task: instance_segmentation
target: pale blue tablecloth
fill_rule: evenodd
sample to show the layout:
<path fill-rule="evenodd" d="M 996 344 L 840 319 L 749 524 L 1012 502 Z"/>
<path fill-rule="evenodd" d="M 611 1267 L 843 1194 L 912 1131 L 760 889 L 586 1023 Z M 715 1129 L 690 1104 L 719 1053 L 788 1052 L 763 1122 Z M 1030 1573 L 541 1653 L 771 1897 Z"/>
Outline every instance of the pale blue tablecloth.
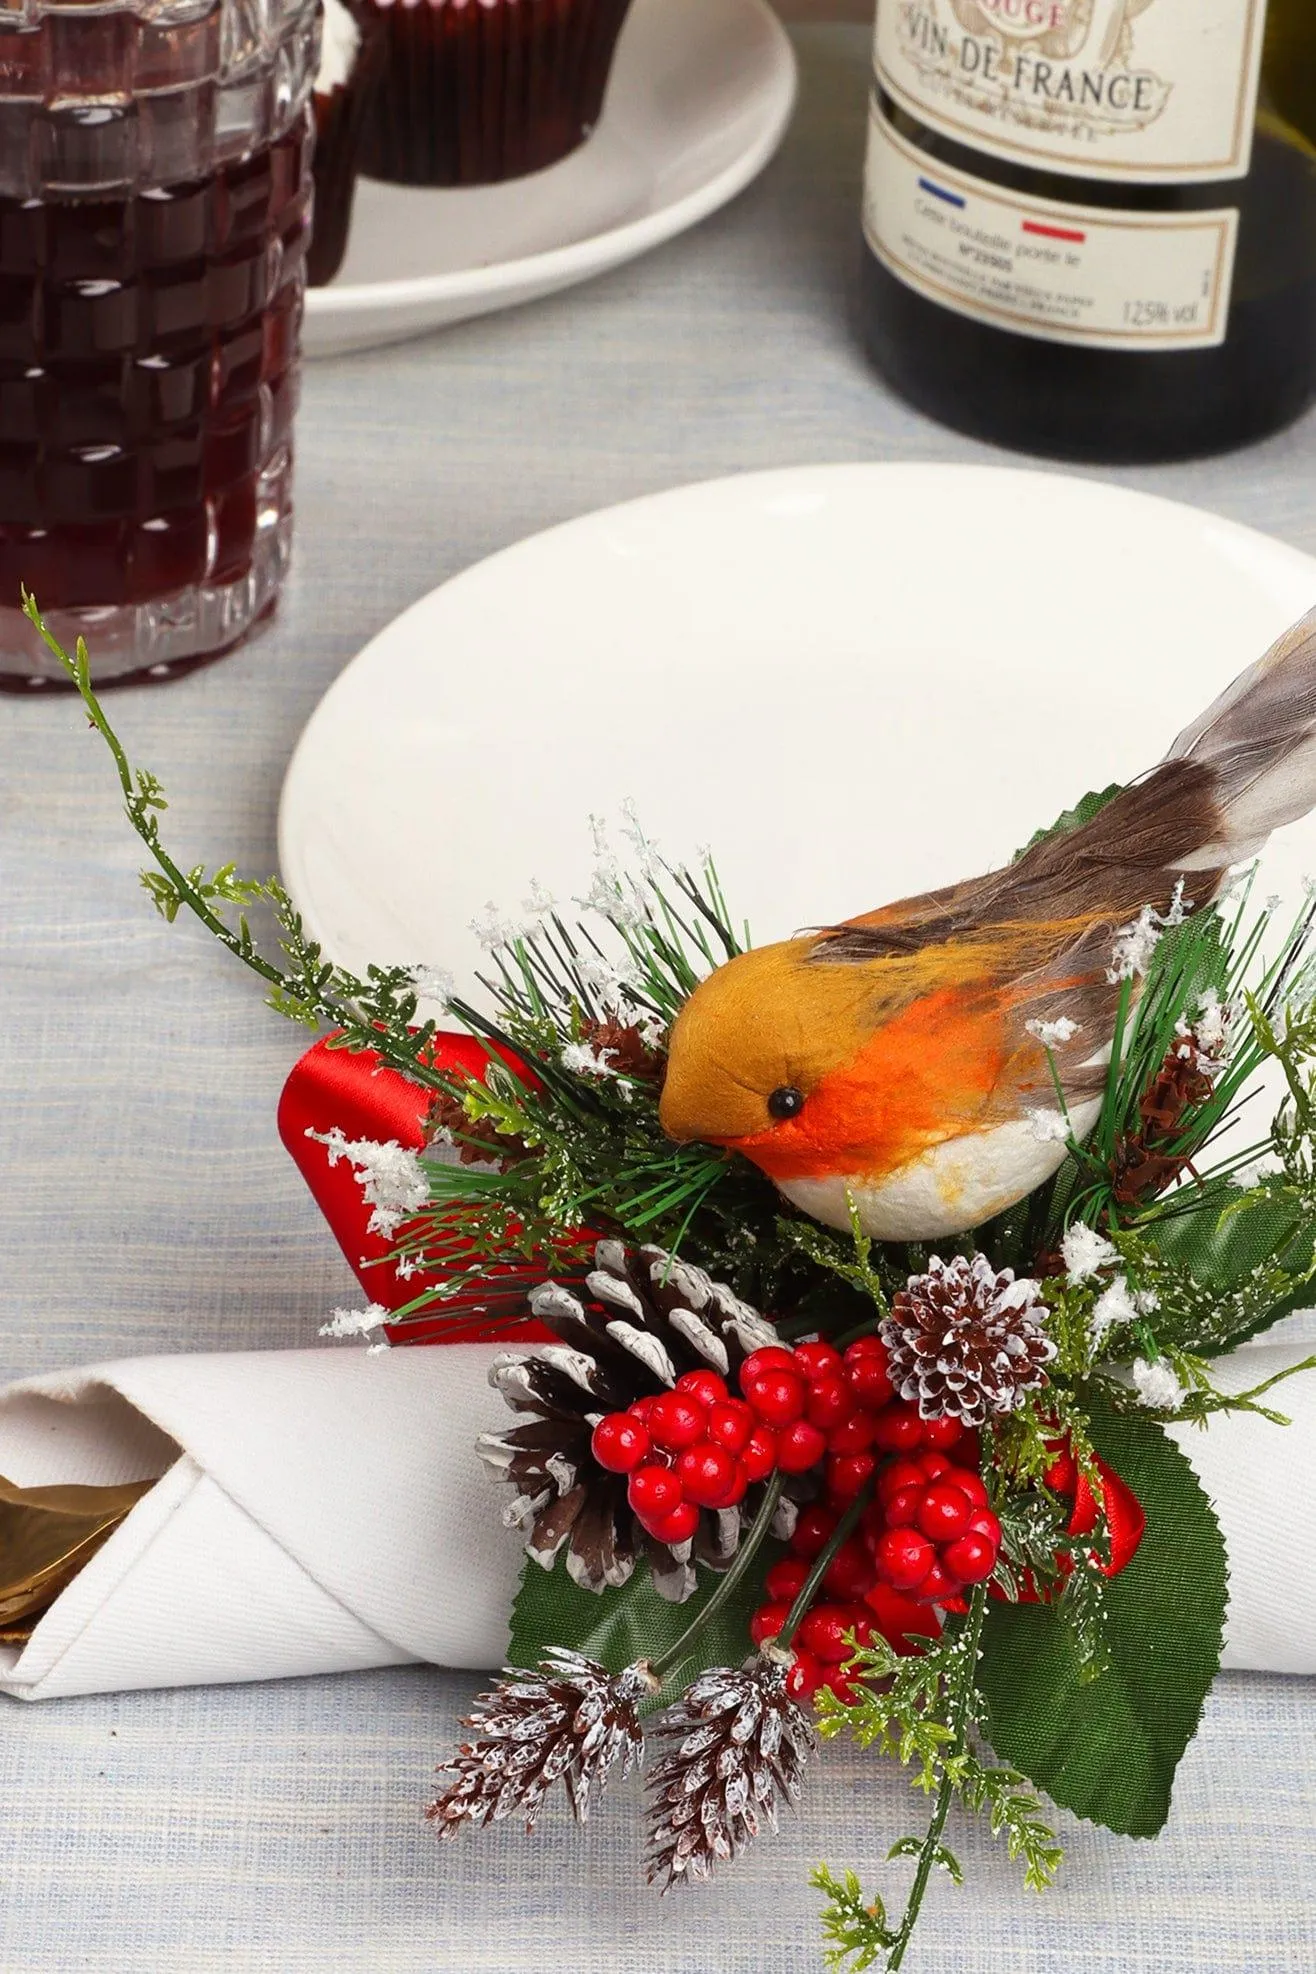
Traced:
<path fill-rule="evenodd" d="M 174 687 L 118 696 L 115 717 L 173 794 L 172 839 L 190 857 L 272 866 L 277 789 L 295 736 L 327 683 L 374 631 L 437 581 L 532 530 L 624 497 L 738 469 L 818 460 L 993 458 L 917 417 L 886 395 L 858 353 L 851 316 L 864 93 L 864 30 L 803 28 L 804 100 L 783 157 L 745 198 L 694 234 L 585 291 L 403 348 L 308 370 L 300 426 L 297 566 L 277 625 L 247 651 Z M 634 1806 L 610 1804 L 581 1843 L 556 1820 L 528 1844 L 512 1833 L 437 1850 L 417 1811 L 473 1681 L 414 1669 L 365 1677 L 0 1708 L 0 1967 L 8 1974 L 274 1968 L 360 1974 L 797 1974 L 818 1969 L 810 1862 L 874 1864 L 918 1814 L 897 1776 L 831 1750 L 801 1818 L 701 1895 L 658 1902 L 641 1889 Z M 135 886 L 136 857 L 102 755 L 68 701 L 0 701 L 0 1376 L 150 1350 L 302 1345 L 353 1284 L 274 1132 L 274 1100 L 301 1039 L 263 1009 L 258 989 L 196 932 L 162 927 Z M 1220 1683 L 1184 1768 L 1170 1831 L 1153 1847 L 1070 1823 L 1063 1884 L 1038 1901 L 987 1840 L 960 1832 L 969 1888 L 936 1887 L 913 1971 L 945 1974 L 1309 1974 L 1316 1966 L 1316 1691 L 1306 1682 L 1237 1675 Z M 1316 423 L 1219 462 L 1113 476 L 1232 515 L 1316 552 Z"/>

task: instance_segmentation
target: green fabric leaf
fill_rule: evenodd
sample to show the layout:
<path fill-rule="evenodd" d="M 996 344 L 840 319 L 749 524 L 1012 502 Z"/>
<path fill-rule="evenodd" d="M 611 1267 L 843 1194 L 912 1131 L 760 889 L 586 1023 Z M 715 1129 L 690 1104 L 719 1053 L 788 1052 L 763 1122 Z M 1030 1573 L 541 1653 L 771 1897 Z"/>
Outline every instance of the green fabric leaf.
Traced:
<path fill-rule="evenodd" d="M 513 1609 L 509 1664 L 534 1667 L 548 1644 L 563 1646 L 589 1656 L 616 1673 L 639 1658 L 655 1658 L 666 1652 L 692 1623 L 724 1580 L 719 1575 L 701 1569 L 698 1589 L 688 1601 L 677 1606 L 659 1597 L 652 1585 L 647 1564 L 641 1563 L 625 1585 L 594 1595 L 572 1583 L 561 1560 L 551 1573 L 527 1559 Z M 753 1612 L 765 1601 L 764 1580 L 773 1561 L 782 1553 L 780 1544 L 767 1541 L 753 1560 L 727 1601 L 695 1638 L 688 1654 L 673 1670 L 664 1689 L 670 1694 L 691 1681 L 704 1668 L 717 1665 L 739 1666 L 752 1650 L 748 1629 Z"/>
<path fill-rule="evenodd" d="M 1124 789 L 1122 784 L 1112 784 L 1103 790 L 1086 794 L 1072 809 L 1065 812 L 1049 827 L 1038 830 L 1028 842 L 1015 855 L 1012 861 L 1017 862 L 1038 844 L 1053 837 L 1068 834 L 1084 826 Z"/>
<path fill-rule="evenodd" d="M 1316 1231 L 1295 1201 L 1261 1194 L 1248 1198 L 1226 1182 L 1214 1182 L 1206 1189 L 1196 1210 L 1147 1223 L 1138 1230 L 1142 1239 L 1166 1261 L 1185 1267 L 1201 1284 L 1215 1291 L 1222 1303 L 1240 1289 L 1252 1272 L 1274 1256 L 1290 1274 L 1301 1274 L 1310 1264 Z M 1176 1337 L 1171 1340 L 1187 1348 L 1205 1347 L 1207 1355 L 1223 1355 L 1261 1334 L 1288 1315 L 1310 1306 L 1316 1293 L 1305 1281 L 1288 1295 L 1276 1299 L 1251 1319 L 1226 1330 L 1214 1328 L 1209 1338 Z"/>
<path fill-rule="evenodd" d="M 1097 1449 L 1139 1498 L 1148 1524 L 1136 1558 L 1107 1585 L 1109 1668 L 1085 1684 L 1081 1655 L 1061 1613 L 1053 1606 L 993 1604 L 987 1620 L 980 1683 L 989 1710 L 985 1730 L 997 1754 L 1074 1813 L 1127 1835 L 1153 1837 L 1166 1823 L 1176 1765 L 1198 1725 L 1205 1697 L 1219 1664 L 1227 1596 L 1227 1561 L 1218 1524 L 1186 1458 L 1153 1419 L 1114 1411 L 1090 1393 L 1091 1428 Z"/>

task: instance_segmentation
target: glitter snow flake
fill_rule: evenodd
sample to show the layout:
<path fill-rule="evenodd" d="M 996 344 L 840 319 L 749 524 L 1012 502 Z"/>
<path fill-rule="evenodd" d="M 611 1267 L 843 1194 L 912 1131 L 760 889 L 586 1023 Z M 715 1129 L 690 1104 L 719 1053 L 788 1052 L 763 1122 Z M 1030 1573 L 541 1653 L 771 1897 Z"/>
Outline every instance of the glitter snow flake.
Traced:
<path fill-rule="evenodd" d="M 416 993 L 421 999 L 439 1004 L 446 1010 L 456 991 L 455 976 L 447 969 L 428 964 L 421 964 L 411 968 L 410 977 Z"/>
<path fill-rule="evenodd" d="M 1068 1141 L 1072 1128 L 1069 1120 L 1059 1109 L 1029 1108 L 1026 1114 L 1032 1136 L 1041 1143 L 1064 1143 Z"/>
<path fill-rule="evenodd" d="M 1081 1030 L 1081 1024 L 1067 1016 L 1061 1016 L 1053 1020 L 1030 1020 L 1026 1025 L 1028 1032 L 1034 1036 L 1044 1048 L 1050 1050 L 1067 1045 Z"/>
<path fill-rule="evenodd" d="M 1140 1312 L 1123 1275 L 1117 1275 L 1097 1300 L 1091 1316 L 1091 1334 L 1094 1342 L 1100 1341 L 1113 1326 L 1135 1321 Z"/>
<path fill-rule="evenodd" d="M 1184 881 L 1179 879 L 1167 913 L 1162 915 L 1149 905 L 1144 908 L 1137 920 L 1119 930 L 1113 943 L 1111 964 L 1107 972 L 1107 980 L 1113 984 L 1145 976 L 1163 933 L 1183 923 L 1191 910 L 1193 902 L 1184 898 Z"/>
<path fill-rule="evenodd" d="M 371 1303 L 365 1310 L 334 1309 L 328 1322 L 320 1327 L 319 1334 L 324 1337 L 338 1339 L 368 1336 L 389 1320 L 390 1311 L 382 1305 Z"/>
<path fill-rule="evenodd" d="M 1177 1411 L 1186 1397 L 1185 1389 L 1169 1365 L 1163 1359 L 1152 1363 L 1139 1357 L 1133 1364 L 1131 1372 L 1133 1384 L 1140 1404 L 1151 1410 L 1169 1412 Z"/>

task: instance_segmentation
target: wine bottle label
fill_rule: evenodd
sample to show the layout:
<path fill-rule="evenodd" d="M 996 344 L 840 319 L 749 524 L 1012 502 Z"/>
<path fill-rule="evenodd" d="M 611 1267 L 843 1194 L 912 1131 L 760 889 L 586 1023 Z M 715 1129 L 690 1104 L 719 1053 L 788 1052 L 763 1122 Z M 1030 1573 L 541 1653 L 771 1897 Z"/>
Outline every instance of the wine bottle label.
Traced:
<path fill-rule="evenodd" d="M 1244 176 L 1250 163 L 1266 0 L 878 0 L 874 61 L 879 82 L 893 99 L 928 126 L 999 158 L 1035 163 L 1053 171 L 1095 179 L 1188 182 Z"/>
<path fill-rule="evenodd" d="M 1225 338 L 1239 220 L 1237 209 L 1169 213 L 1135 212 L 1058 202 L 1019 194 L 935 161 L 896 132 L 874 97 L 871 107 L 863 224 L 871 250 L 903 283 L 931 300 L 978 321 L 1051 341 L 1115 350 L 1176 351 L 1221 345 Z"/>

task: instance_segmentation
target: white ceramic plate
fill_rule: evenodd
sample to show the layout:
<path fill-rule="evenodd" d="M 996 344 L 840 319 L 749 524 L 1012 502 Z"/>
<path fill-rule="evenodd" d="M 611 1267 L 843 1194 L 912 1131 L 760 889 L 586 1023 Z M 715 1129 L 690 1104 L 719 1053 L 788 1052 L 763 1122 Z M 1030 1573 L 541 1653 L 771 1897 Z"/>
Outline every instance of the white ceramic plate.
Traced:
<path fill-rule="evenodd" d="M 859 465 L 759 473 L 678 490 L 576 520 L 495 555 L 424 598 L 383 631 L 338 678 L 309 723 L 287 774 L 280 820 L 281 869 L 311 928 L 334 956 L 359 969 L 369 960 L 446 965 L 468 989 L 481 952 L 468 924 L 491 900 L 513 914 L 535 878 L 564 900 L 587 889 L 593 861 L 587 819 L 633 798 L 650 833 L 675 857 L 713 846 L 729 899 L 764 941 L 995 866 L 1081 794 L 1152 766 L 1181 727 L 1316 598 L 1316 562 L 1263 536 L 1196 510 L 1086 480 L 985 468 Z M 1308 819 L 1272 845 L 1269 884 L 1285 890 L 1316 865 L 1316 824 Z"/>
<path fill-rule="evenodd" d="M 333 284 L 308 292 L 302 347 L 309 356 L 331 355 L 383 344 L 549 294 L 626 262 L 690 227 L 733 198 L 763 169 L 782 139 L 795 102 L 796 64 L 787 34 L 764 0 L 635 0 L 619 45 L 602 116 L 589 141 L 563 163 L 515 182 L 489 187 L 432 191 L 359 181 L 346 262 Z"/>

